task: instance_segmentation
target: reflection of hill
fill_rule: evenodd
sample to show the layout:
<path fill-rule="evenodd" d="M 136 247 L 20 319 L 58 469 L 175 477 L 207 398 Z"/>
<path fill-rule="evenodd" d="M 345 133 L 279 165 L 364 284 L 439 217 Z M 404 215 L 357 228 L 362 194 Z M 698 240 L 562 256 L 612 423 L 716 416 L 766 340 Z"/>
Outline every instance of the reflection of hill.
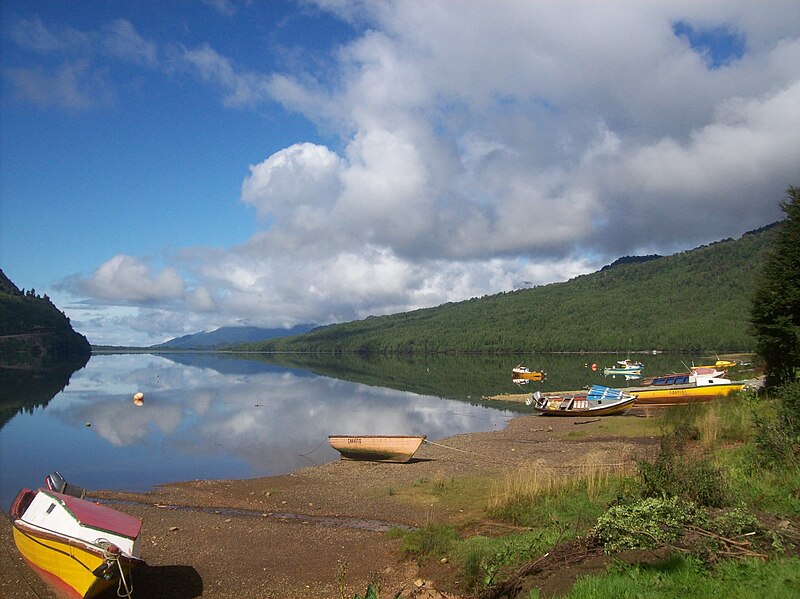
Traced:
<path fill-rule="evenodd" d="M 601 367 L 612 365 L 619 357 L 612 354 L 538 354 L 526 356 L 468 354 L 464 355 L 435 354 L 426 356 L 334 354 L 320 355 L 277 353 L 273 354 L 240 354 L 241 359 L 304 369 L 316 374 L 368 385 L 457 400 L 477 400 L 483 396 L 504 393 L 523 393 L 536 391 L 576 390 L 595 383 L 615 387 L 625 387 L 631 384 L 622 377 L 603 377 Z M 645 363 L 645 372 L 649 374 L 661 374 L 683 370 L 683 363 L 692 363 L 692 357 L 681 353 L 639 356 Z M 545 382 L 531 384 L 522 388 L 511 382 L 511 369 L 524 359 L 530 368 L 546 370 L 549 374 Z M 595 362 L 598 366 L 597 372 L 588 367 Z"/>
<path fill-rule="evenodd" d="M 297 372 L 298 367 L 292 368 L 274 363 L 252 359 L 248 354 L 233 354 L 206 352 L 182 352 L 170 353 L 158 352 L 156 355 L 166 358 L 176 363 L 202 369 L 210 369 L 225 375 L 248 375 L 268 373 L 284 373 L 292 370 L 294 375 L 303 376 L 304 372 Z"/>
<path fill-rule="evenodd" d="M 67 386 L 73 373 L 85 366 L 87 360 L 73 367 L 66 365 L 61 369 L 47 371 L 0 368 L 0 429 L 18 413 L 23 411 L 32 412 L 35 408 L 46 406 L 52 398 Z"/>

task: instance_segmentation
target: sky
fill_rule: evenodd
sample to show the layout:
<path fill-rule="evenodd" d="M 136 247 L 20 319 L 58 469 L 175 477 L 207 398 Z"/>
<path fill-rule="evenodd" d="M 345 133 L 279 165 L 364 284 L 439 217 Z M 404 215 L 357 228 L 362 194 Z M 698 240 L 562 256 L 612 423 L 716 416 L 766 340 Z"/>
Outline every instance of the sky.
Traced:
<path fill-rule="evenodd" d="M 181 335 L 233 325 L 279 327 L 340 322 L 421 308 L 569 279 L 628 255 L 675 253 L 741 234 L 779 220 L 788 185 L 800 185 L 800 3 L 793 1 L 669 2 L 282 0 L 88 1 L 2 0 L 0 11 L 0 267 L 18 287 L 48 295 L 93 345 L 150 345 Z"/>

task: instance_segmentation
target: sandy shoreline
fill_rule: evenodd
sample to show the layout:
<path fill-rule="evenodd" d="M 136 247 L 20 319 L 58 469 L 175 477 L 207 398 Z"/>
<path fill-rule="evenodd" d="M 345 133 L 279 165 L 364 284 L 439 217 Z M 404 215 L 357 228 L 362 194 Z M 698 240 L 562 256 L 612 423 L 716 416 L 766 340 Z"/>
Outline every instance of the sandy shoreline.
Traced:
<path fill-rule="evenodd" d="M 614 469 L 632 469 L 635 459 L 653 450 L 658 440 L 611 435 L 605 419 L 547 418 L 533 415 L 515 417 L 504 430 L 464 434 L 424 444 L 408 465 L 342 461 L 308 467 L 287 475 L 244 480 L 190 481 L 160 486 L 145 494 L 92 490 L 90 494 L 144 520 L 142 554 L 149 565 L 135 576 L 135 598 L 188 599 L 194 597 L 285 599 L 301 598 L 338 599 L 364 593 L 368 580 L 378 580 L 389 598 L 402 589 L 405 597 L 442 597 L 429 589 L 448 590 L 435 571 L 420 567 L 401 553 L 399 541 L 387 539 L 384 531 L 391 526 L 423 527 L 430 522 L 466 526 L 479 521 L 493 493 L 513 471 L 535 468 L 563 473 L 587 464 Z M 10 524 L 2 530 L 0 597 L 27 599 L 51 596 L 47 589 L 23 563 L 11 539 Z M 461 486 L 481 498 L 476 512 L 475 501 L 459 503 L 457 492 L 446 497 L 435 490 Z M 613 416 L 634 422 L 635 416 Z"/>

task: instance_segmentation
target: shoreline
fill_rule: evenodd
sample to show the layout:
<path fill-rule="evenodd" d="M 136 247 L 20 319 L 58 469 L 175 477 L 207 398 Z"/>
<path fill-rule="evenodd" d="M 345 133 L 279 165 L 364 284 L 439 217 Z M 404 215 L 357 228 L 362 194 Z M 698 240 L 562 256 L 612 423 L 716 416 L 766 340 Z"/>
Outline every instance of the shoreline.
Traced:
<path fill-rule="evenodd" d="M 137 598 L 189 599 L 193 597 L 283 599 L 338 599 L 364 593 L 369 580 L 378 580 L 388 597 L 401 590 L 404 596 L 426 598 L 457 597 L 439 594 L 448 564 L 436 564 L 441 573 L 430 572 L 402 553 L 399 540 L 386 538 L 385 529 L 392 526 L 419 528 L 434 523 L 469 529 L 480 522 L 481 534 L 491 534 L 492 524 L 486 520 L 485 509 L 514 473 L 536 470 L 561 474 L 589 466 L 617 471 L 634 468 L 635 461 L 658 444 L 654 437 L 629 437 L 608 431 L 609 417 L 618 425 L 625 416 L 602 417 L 588 422 L 579 418 L 544 418 L 534 414 L 514 416 L 503 429 L 486 432 L 466 433 L 424 444 L 408 464 L 393 464 L 342 460 L 306 467 L 285 475 L 239 480 L 192 480 L 161 485 L 143 494 L 110 490 L 88 491 L 88 496 L 116 504 L 116 508 L 143 519 L 142 554 L 148 565 L 134 579 Z M 46 589 L 21 560 L 10 538 L 10 526 L 5 526 L 2 540 L 10 549 L 2 559 L 11 561 L 0 569 L 0 595 L 32 599 L 48 596 Z M 381 525 L 358 527 L 357 522 Z"/>

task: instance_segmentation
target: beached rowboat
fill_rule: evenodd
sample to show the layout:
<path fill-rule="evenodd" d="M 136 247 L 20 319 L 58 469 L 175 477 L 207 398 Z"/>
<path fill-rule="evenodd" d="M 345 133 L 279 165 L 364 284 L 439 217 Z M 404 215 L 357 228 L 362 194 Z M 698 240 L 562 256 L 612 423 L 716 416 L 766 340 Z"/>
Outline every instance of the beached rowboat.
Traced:
<path fill-rule="evenodd" d="M 525 402 L 542 415 L 553 416 L 602 416 L 622 413 L 627 410 L 634 404 L 636 397 L 621 390 L 598 385 L 594 385 L 588 393 L 574 394 L 552 394 L 544 395 L 537 391 Z"/>
<path fill-rule="evenodd" d="M 375 435 L 330 435 L 329 440 L 330 445 L 340 453 L 342 459 L 403 463 L 408 462 L 424 441 L 427 436 Z"/>
<path fill-rule="evenodd" d="M 118 586 L 118 595 L 124 597 L 131 595 L 131 570 L 145 563 L 140 557 L 140 535 L 142 523 L 139 519 L 113 509 L 74 496 L 43 489 L 36 491 L 21 489 L 10 509 L 15 544 L 22 556 L 35 573 L 61 597 L 81 599 L 94 597 L 114 585 Z"/>

